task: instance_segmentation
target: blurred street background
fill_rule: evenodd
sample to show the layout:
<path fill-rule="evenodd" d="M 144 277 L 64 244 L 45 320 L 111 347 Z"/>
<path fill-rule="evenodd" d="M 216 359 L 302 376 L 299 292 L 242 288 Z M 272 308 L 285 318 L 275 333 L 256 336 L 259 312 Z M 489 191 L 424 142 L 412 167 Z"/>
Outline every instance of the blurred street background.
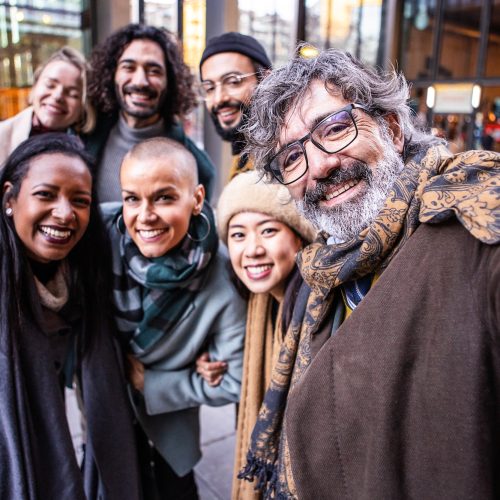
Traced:
<path fill-rule="evenodd" d="M 448 140 L 452 152 L 483 148 L 500 151 L 500 0 L 22 0 L 0 0 L 0 120 L 13 116 L 27 106 L 35 68 L 59 48 L 68 44 L 89 56 L 95 46 L 117 29 L 131 22 L 139 22 L 164 27 L 175 33 L 182 43 L 185 59 L 197 79 L 199 61 L 207 39 L 228 31 L 238 31 L 253 36 L 263 44 L 275 67 L 279 67 L 296 54 L 297 41 L 307 42 L 300 52 L 303 57 L 313 57 L 317 50 L 333 47 L 346 50 L 368 63 L 385 70 L 395 67 L 403 72 L 412 85 L 410 104 L 419 125 Z M 201 500 L 226 500 L 230 498 L 235 428 L 234 404 L 219 408 L 202 407 L 202 444 L 204 456 L 196 469 Z M 217 168 L 218 193 L 226 181 L 231 159 L 230 143 L 221 141 L 201 104 L 184 125 L 187 133 L 208 152 Z"/>
<path fill-rule="evenodd" d="M 229 500 L 231 496 L 231 489 L 235 440 L 235 404 L 231 404 L 216 408 L 205 406 L 201 406 L 201 437 L 203 457 L 196 467 L 195 471 L 200 500 Z"/>
<path fill-rule="evenodd" d="M 164 27 L 177 34 L 182 43 L 185 59 L 197 78 L 199 61 L 207 39 L 227 31 L 238 31 L 255 37 L 263 44 L 275 67 L 283 65 L 293 55 L 298 41 L 305 41 L 310 46 L 302 51 L 303 56 L 314 55 L 315 50 L 333 47 L 345 50 L 373 65 L 385 69 L 395 66 L 412 82 L 411 105 L 419 124 L 448 139 L 451 149 L 457 152 L 472 148 L 500 150 L 500 0 L 24 0 L 0 0 L 0 120 L 14 115 L 26 106 L 35 68 L 63 45 L 73 46 L 88 56 L 95 45 L 102 41 L 113 31 L 131 22 L 141 22 Z M 185 124 L 186 130 L 199 145 L 205 148 L 218 168 L 218 193 L 226 180 L 231 156 L 229 143 L 220 141 L 201 104 Z"/>

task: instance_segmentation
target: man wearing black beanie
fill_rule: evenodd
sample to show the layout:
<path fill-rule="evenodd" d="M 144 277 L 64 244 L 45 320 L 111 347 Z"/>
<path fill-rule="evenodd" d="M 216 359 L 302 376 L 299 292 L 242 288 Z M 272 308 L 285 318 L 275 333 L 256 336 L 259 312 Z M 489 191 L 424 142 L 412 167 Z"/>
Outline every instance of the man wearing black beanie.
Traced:
<path fill-rule="evenodd" d="M 249 102 L 258 83 L 272 65 L 262 45 L 253 37 L 234 32 L 228 32 L 209 40 L 201 57 L 200 66 L 201 90 L 211 117 L 217 131 L 223 140 L 231 142 L 233 158 L 230 174 L 230 178 L 241 172 L 253 168 L 247 155 L 241 154 L 245 145 L 244 138 L 239 129 L 246 122 Z"/>

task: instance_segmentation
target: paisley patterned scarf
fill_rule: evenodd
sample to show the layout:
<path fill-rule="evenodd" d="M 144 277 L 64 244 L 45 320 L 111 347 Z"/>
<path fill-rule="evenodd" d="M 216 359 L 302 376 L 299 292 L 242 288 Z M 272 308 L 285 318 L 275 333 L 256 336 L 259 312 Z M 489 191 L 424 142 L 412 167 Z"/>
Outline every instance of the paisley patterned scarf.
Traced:
<path fill-rule="evenodd" d="M 113 291 L 115 306 L 115 313 L 118 329 L 135 354 L 141 354 L 149 350 L 172 331 L 196 293 L 202 285 L 205 270 L 217 251 L 218 241 L 212 209 L 205 203 L 202 212 L 205 217 L 200 216 L 192 217 L 189 230 L 192 239 L 187 237 L 176 247 L 161 257 L 149 259 L 143 256 L 127 232 L 121 233 L 117 224 L 112 224 L 110 234 L 112 241 L 114 280 Z M 117 218 L 122 213 L 118 211 Z"/>
<path fill-rule="evenodd" d="M 326 245 L 327 234 L 321 234 L 316 242 L 306 247 L 298 257 L 298 264 L 306 284 L 299 293 L 291 322 L 284 340 L 252 437 L 246 466 L 239 474 L 240 479 L 257 480 L 256 487 L 262 490 L 265 498 L 296 499 L 296 494 L 290 463 L 290 457 L 283 419 L 288 395 L 311 362 L 310 340 L 327 314 L 332 314 L 338 295 L 333 292 L 339 285 L 375 272 L 381 273 L 421 223 L 439 223 L 455 216 L 474 237 L 487 244 L 500 243 L 500 155 L 489 151 L 471 151 L 453 156 L 444 146 L 435 146 L 408 161 L 391 190 L 383 207 L 372 224 L 354 239 L 343 244 Z"/>

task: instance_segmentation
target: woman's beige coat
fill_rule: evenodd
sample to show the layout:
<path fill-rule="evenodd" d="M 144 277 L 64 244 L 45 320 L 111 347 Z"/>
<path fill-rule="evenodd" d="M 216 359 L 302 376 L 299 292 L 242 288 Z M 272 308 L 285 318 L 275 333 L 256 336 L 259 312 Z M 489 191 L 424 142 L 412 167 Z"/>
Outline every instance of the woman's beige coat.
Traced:
<path fill-rule="evenodd" d="M 6 160 L 10 154 L 18 145 L 29 137 L 31 131 L 33 112 L 33 108 L 30 106 L 14 116 L 6 120 L 0 122 L 0 168 L 2 168 Z"/>

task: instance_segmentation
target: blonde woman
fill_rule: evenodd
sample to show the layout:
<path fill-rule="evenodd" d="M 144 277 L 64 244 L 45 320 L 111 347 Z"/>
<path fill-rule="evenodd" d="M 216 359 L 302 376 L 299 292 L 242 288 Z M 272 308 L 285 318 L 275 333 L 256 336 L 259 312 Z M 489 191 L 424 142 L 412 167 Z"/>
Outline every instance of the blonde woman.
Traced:
<path fill-rule="evenodd" d="M 40 66 L 36 70 L 34 74 L 34 82 L 30 96 L 30 106 L 11 118 L 0 123 L 0 166 L 4 163 L 9 154 L 22 142 L 29 137 L 46 132 L 68 132 L 73 134 L 88 133 L 95 127 L 95 113 L 88 99 L 86 94 L 88 65 L 83 55 L 78 51 L 70 47 L 62 47 Z"/>

